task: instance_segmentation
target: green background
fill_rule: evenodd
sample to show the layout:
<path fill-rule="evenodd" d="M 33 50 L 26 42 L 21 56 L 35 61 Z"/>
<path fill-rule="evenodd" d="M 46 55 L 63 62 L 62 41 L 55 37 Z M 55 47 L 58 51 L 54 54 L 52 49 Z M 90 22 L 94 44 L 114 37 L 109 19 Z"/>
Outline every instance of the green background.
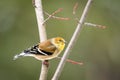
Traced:
<path fill-rule="evenodd" d="M 94 1 L 88 13 L 86 21 L 107 26 L 107 28 L 103 30 L 103 29 L 96 28 L 94 27 L 84 26 L 79 37 L 79 38 L 76 43 L 70 54 L 69 58 L 76 61 L 80 61 L 84 63 L 85 64 L 81 66 L 79 65 L 75 65 L 70 63 L 66 63 L 66 64 L 61 75 L 59 80 L 120 80 L 120 9 L 119 11 L 120 5 L 120 0 L 92 0 Z M 41 69 L 41 61 L 39 61 L 35 59 L 30 57 L 21 58 L 17 59 L 19 60 L 13 61 L 13 57 L 14 55 L 19 53 L 23 50 L 39 42 L 38 28 L 37 25 L 35 12 L 31 2 L 33 2 L 30 0 L 1 0 L 0 3 L 0 80 L 38 80 L 40 71 Z M 87 0 L 42 0 L 43 2 L 43 9 L 50 14 L 59 8 L 63 8 L 63 11 L 57 14 L 56 15 L 56 16 L 67 17 L 71 18 L 71 19 L 67 21 L 61 20 L 51 19 L 47 21 L 46 26 L 47 34 L 48 38 L 57 37 L 55 36 L 60 36 L 65 38 L 68 43 L 76 27 L 77 23 L 74 19 L 75 18 L 72 14 L 72 10 L 75 3 L 78 2 L 79 4 L 77 11 L 77 16 L 80 17 Z M 58 59 L 54 59 L 50 61 L 50 65 L 48 75 L 48 80 L 51 80 L 52 77 L 60 60 Z M 45 18 L 47 17 L 46 15 Z"/>

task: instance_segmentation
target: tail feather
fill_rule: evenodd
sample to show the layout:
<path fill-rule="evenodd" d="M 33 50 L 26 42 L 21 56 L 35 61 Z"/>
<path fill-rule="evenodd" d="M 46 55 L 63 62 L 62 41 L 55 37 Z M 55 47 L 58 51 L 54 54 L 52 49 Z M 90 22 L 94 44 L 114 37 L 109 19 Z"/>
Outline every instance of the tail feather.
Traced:
<path fill-rule="evenodd" d="M 21 53 L 14 56 L 13 60 L 15 60 L 19 58 L 19 57 L 30 56 L 34 56 L 35 54 L 48 55 L 46 54 L 42 51 L 41 52 L 38 48 L 38 45 L 36 45 L 32 47 L 25 50 Z"/>
<path fill-rule="evenodd" d="M 25 56 L 25 53 L 23 52 L 14 56 L 13 60 L 16 60 L 17 58 Z"/>

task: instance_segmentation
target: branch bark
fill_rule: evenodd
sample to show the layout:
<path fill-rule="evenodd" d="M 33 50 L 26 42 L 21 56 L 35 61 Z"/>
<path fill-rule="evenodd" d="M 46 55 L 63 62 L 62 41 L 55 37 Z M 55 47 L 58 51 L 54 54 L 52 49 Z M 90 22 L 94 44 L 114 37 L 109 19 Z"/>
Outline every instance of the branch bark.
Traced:
<path fill-rule="evenodd" d="M 79 35 L 82 28 L 82 26 L 84 23 L 88 10 L 90 7 L 92 0 L 88 0 L 88 1 L 85 7 L 81 17 L 78 24 L 76 29 L 67 47 L 61 60 L 59 64 L 53 77 L 52 80 L 58 80 L 59 77 L 64 67 L 66 61 L 69 55 L 71 50 L 75 44 L 76 41 Z"/>
<path fill-rule="evenodd" d="M 35 8 L 36 17 L 37 17 L 38 28 L 39 34 L 40 42 L 47 40 L 46 29 L 45 30 L 45 25 L 43 25 L 44 21 L 44 19 L 42 7 L 42 0 L 33 0 L 33 4 Z M 42 61 L 41 73 L 40 74 L 39 80 L 46 80 L 47 78 L 48 69 L 48 65 L 44 64 L 45 62 L 49 63 L 47 62 L 49 61 Z"/>

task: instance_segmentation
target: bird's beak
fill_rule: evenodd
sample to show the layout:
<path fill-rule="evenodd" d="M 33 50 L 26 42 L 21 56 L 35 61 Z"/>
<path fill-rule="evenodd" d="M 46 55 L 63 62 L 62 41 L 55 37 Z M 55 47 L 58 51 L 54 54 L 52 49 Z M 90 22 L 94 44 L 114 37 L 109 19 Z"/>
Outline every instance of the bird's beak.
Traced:
<path fill-rule="evenodd" d="M 64 41 L 64 43 L 67 43 L 67 41 Z"/>

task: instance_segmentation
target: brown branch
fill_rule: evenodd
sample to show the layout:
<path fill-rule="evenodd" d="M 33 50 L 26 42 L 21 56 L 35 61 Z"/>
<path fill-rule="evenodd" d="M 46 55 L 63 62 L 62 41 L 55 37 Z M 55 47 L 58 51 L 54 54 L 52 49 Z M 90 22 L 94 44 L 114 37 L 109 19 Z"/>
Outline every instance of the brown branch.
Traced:
<path fill-rule="evenodd" d="M 52 16 L 48 13 L 47 12 L 43 12 L 48 16 L 51 16 L 51 19 L 52 18 L 60 20 L 70 20 L 70 18 L 59 17 L 52 15 Z"/>
<path fill-rule="evenodd" d="M 62 8 L 60 8 L 51 14 L 48 13 L 44 11 L 44 13 L 49 17 L 45 19 L 43 24 L 49 20 L 51 18 L 57 19 L 60 20 L 70 20 L 70 18 L 58 17 L 53 15 L 57 14 L 57 13 L 62 11 Z"/>
<path fill-rule="evenodd" d="M 70 63 L 79 65 L 83 65 L 83 62 L 80 62 L 69 59 L 65 60 Z M 57 59 L 61 59 L 61 57 L 57 57 Z"/>
<path fill-rule="evenodd" d="M 90 26 L 98 28 L 105 29 L 107 27 L 102 25 L 91 23 L 85 22 L 84 25 Z"/>
<path fill-rule="evenodd" d="M 43 23 L 43 24 L 50 19 L 53 15 L 57 14 L 57 13 L 62 11 L 62 8 L 60 8 L 54 12 L 50 15 L 49 14 L 48 18 L 45 19 Z"/>
<path fill-rule="evenodd" d="M 107 27 L 102 25 L 101 25 L 88 22 L 85 22 L 84 25 L 90 26 L 98 28 L 105 29 Z M 76 16 L 76 12 L 78 7 L 78 3 L 76 3 L 73 8 L 73 15 L 75 16 L 75 20 L 80 24 L 79 22 L 79 18 Z"/>
<path fill-rule="evenodd" d="M 76 11 L 78 7 L 78 3 L 76 3 L 73 8 L 73 14 L 76 14 Z"/>

